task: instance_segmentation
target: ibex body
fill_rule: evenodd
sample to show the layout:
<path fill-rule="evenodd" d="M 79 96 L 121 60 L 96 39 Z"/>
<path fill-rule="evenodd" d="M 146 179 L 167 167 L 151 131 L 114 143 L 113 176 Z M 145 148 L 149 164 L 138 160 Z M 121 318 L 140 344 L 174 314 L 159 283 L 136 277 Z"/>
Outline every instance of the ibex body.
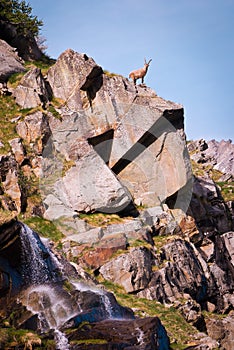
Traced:
<path fill-rule="evenodd" d="M 131 73 L 130 71 L 129 78 L 131 78 L 132 79 L 135 85 L 136 85 L 136 81 L 141 78 L 142 80 L 142 85 L 144 82 L 144 78 L 147 72 L 149 65 L 152 60 L 151 58 L 148 62 L 148 64 L 145 58 L 145 60 L 144 67 L 133 71 Z"/>

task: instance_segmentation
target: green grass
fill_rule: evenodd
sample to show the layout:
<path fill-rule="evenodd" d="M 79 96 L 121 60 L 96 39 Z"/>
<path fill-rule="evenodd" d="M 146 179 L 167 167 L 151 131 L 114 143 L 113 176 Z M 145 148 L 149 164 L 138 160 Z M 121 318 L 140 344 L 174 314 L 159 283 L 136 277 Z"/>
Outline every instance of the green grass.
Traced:
<path fill-rule="evenodd" d="M 217 185 L 220 187 L 222 196 L 226 202 L 229 201 L 234 201 L 234 182 L 217 182 Z"/>
<path fill-rule="evenodd" d="M 199 163 L 198 163 L 193 160 L 191 160 L 191 163 L 193 174 L 198 177 L 203 176 L 205 176 L 207 173 L 211 177 L 213 181 L 217 182 L 219 178 L 223 175 L 223 173 L 217 170 L 213 169 L 214 168 L 210 165 L 206 165 Z"/>
<path fill-rule="evenodd" d="M 16 88 L 24 75 L 26 74 L 27 70 L 23 71 L 25 72 L 16 73 L 12 74 L 9 78 L 8 81 L 8 87 L 12 88 Z"/>
<path fill-rule="evenodd" d="M 219 181 L 220 177 L 224 174 L 223 173 L 217 170 L 213 169 L 211 165 L 207 165 L 201 164 L 198 163 L 193 160 L 191 160 L 191 161 L 193 173 L 196 177 L 206 176 L 204 175 L 209 174 L 209 177 L 220 187 L 220 191 L 223 198 L 225 202 L 234 200 L 234 182 L 223 182 Z"/>
<path fill-rule="evenodd" d="M 21 214 L 20 216 L 19 214 L 19 220 L 23 222 L 42 236 L 46 238 L 48 238 L 56 242 L 57 242 L 63 238 L 64 236 L 57 228 L 53 222 L 47 220 L 37 216 L 26 218 Z"/>
<path fill-rule="evenodd" d="M 40 342 L 40 337 L 32 331 L 21 329 L 16 330 L 15 328 L 11 328 L 5 327 L 7 328 L 0 328 L 0 345 L 1 349 L 8 349 L 27 348 L 25 347 L 24 347 L 27 341 L 27 340 L 31 340 L 33 344 L 34 343 L 37 343 L 38 339 Z"/>
<path fill-rule="evenodd" d="M 111 72 L 107 71 L 109 70 L 104 70 L 103 73 L 107 76 L 112 78 L 113 77 L 123 77 L 121 75 Z"/>
<path fill-rule="evenodd" d="M 40 107 L 32 109 L 21 109 L 15 102 L 14 98 L 11 96 L 0 96 L 0 121 L 1 125 L 0 134 L 0 140 L 3 144 L 4 146 L 0 148 L 0 152 L 1 154 L 5 154 L 9 152 L 10 150 L 9 140 L 19 137 L 19 136 L 16 131 L 16 124 L 13 120 L 18 117 L 22 118 L 22 119 L 26 116 L 40 109 Z"/>
<path fill-rule="evenodd" d="M 103 284 L 107 290 L 113 292 L 118 302 L 123 306 L 127 307 L 134 308 L 135 315 L 141 317 L 151 316 L 155 316 L 159 317 L 167 332 L 169 337 L 170 337 L 172 349 L 185 349 L 193 340 L 194 335 L 198 332 L 196 328 L 187 323 L 181 314 L 172 306 L 168 307 L 156 301 L 152 301 L 144 298 L 139 298 L 132 294 L 126 294 L 121 286 L 105 280 L 99 277 L 99 282 Z"/>
<path fill-rule="evenodd" d="M 41 59 L 37 61 L 26 61 L 25 64 L 26 69 L 28 70 L 33 67 L 35 67 L 40 68 L 43 75 L 46 75 L 50 67 L 55 64 L 56 60 L 54 59 L 52 59 L 46 56 L 45 56 Z"/>
<path fill-rule="evenodd" d="M 35 61 L 26 61 L 24 65 L 25 69 L 25 71 L 24 72 L 16 73 L 13 74 L 9 77 L 8 82 L 8 87 L 15 88 L 17 87 L 19 83 L 22 78 L 31 68 L 36 67 L 41 69 L 42 75 L 46 75 L 47 74 L 50 67 L 54 64 L 55 64 L 56 60 L 50 58 L 45 56 L 41 60 Z"/>
<path fill-rule="evenodd" d="M 0 132 L 0 139 L 4 146 L 0 148 L 0 152 L 1 154 L 5 154 L 9 152 L 10 150 L 10 146 L 8 142 L 10 140 L 19 136 L 16 132 L 15 128 L 16 124 L 10 121 L 12 120 L 12 119 L 22 115 L 22 113 L 20 109 L 16 104 L 13 97 L 9 96 L 0 96 L 0 121 L 1 125 Z"/>
<path fill-rule="evenodd" d="M 114 224 L 122 223 L 126 221 L 125 218 L 121 218 L 119 215 L 115 214 L 95 213 L 88 214 L 80 213 L 79 216 L 79 218 L 85 221 L 89 224 L 93 226 L 102 227 L 106 227 L 107 225 Z"/>

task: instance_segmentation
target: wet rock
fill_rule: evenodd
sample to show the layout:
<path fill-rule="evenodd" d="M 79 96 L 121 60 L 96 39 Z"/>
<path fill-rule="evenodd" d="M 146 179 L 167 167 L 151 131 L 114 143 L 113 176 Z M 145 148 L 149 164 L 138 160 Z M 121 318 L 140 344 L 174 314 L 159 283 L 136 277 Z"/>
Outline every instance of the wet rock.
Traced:
<path fill-rule="evenodd" d="M 104 340 L 104 345 L 102 340 L 97 346 L 97 349 L 101 349 L 105 350 L 110 349 L 123 349 L 125 348 L 139 350 L 153 349 L 158 350 L 169 350 L 169 339 L 163 326 L 157 317 L 149 317 L 144 319 L 129 320 L 125 321 L 112 320 L 108 320 L 97 323 L 81 326 L 78 330 L 71 331 L 69 335 L 69 340 L 84 340 L 84 343 L 79 345 L 75 345 L 74 349 L 84 349 L 85 340 L 92 339 L 99 339 Z M 91 345 L 87 345 L 86 349 L 94 349 Z"/>
<path fill-rule="evenodd" d="M 0 39 L 0 83 L 2 83 L 7 82 L 8 78 L 13 74 L 15 73 L 24 72 L 25 70 L 24 66 L 23 65 L 23 61 L 18 55 L 15 49 L 8 44 L 3 40 Z"/>
<path fill-rule="evenodd" d="M 5 301 L 4 297 L 14 291 L 15 284 L 16 280 L 17 282 L 18 274 L 16 270 L 13 274 L 13 269 L 16 269 L 19 264 L 20 258 L 20 244 L 19 235 L 21 227 L 18 221 L 14 219 L 1 225 L 0 228 L 0 295 L 3 301 L 2 307 L 5 306 Z"/>

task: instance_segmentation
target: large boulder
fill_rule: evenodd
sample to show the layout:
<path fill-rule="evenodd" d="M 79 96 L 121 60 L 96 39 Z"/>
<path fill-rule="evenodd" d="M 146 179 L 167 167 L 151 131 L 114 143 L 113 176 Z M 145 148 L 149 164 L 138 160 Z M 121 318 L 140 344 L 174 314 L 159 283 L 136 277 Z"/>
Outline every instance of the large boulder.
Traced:
<path fill-rule="evenodd" d="M 70 49 L 69 49 L 62 53 L 54 66 L 49 69 L 48 74 L 48 81 L 53 91 L 54 96 L 63 100 L 66 101 L 68 107 L 72 110 L 82 110 L 82 100 L 81 96 L 82 94 L 82 90 L 92 89 L 96 82 L 96 80 L 102 79 L 102 68 L 96 64 L 94 60 L 90 58 L 85 54 L 81 54 L 77 53 Z"/>
<path fill-rule="evenodd" d="M 16 73 L 23 72 L 25 69 L 23 65 L 23 61 L 18 55 L 15 49 L 13 48 L 3 40 L 0 39 L 0 83 L 3 83 L 7 81 L 10 76 L 14 73 Z"/>
<path fill-rule="evenodd" d="M 151 265 L 152 264 L 150 251 L 142 247 L 140 248 L 133 248 L 128 254 L 123 254 L 112 260 L 103 265 L 100 269 L 100 273 L 104 278 L 113 282 L 121 285 L 125 288 L 126 292 L 138 292 L 143 289 L 146 288 L 150 280 L 152 270 Z"/>
<path fill-rule="evenodd" d="M 110 212 L 120 211 L 127 207 L 132 200 L 132 197 L 126 188 L 122 186 L 108 167 L 106 167 L 105 163 L 92 148 L 87 155 L 74 163 L 74 166 L 67 170 L 64 176 L 58 175 L 58 179 L 53 185 L 53 189 L 48 185 L 52 178 L 48 176 L 45 180 L 43 186 L 48 195 L 53 195 L 64 207 L 64 209 L 70 208 L 71 211 L 84 212 L 88 212 L 96 210 L 103 212 Z M 48 198 L 44 200 L 48 207 L 45 215 L 49 217 L 48 212 L 51 208 L 50 207 L 53 202 L 48 203 Z M 46 175 L 50 169 L 49 165 L 47 169 L 43 168 Z M 51 177 L 55 177 L 53 173 Z"/>
<path fill-rule="evenodd" d="M 48 118 L 45 114 L 39 111 L 33 113 L 26 116 L 23 120 L 19 120 L 16 126 L 16 130 L 18 134 L 24 141 L 28 145 L 32 148 L 35 154 L 41 155 L 43 151 L 44 146 L 47 142 L 49 138 L 50 134 L 50 130 L 49 125 Z"/>
<path fill-rule="evenodd" d="M 44 105 L 49 99 L 49 93 L 45 81 L 39 68 L 34 67 L 29 70 L 21 80 L 19 84 L 13 92 L 13 96 L 15 97 L 16 103 L 25 109 L 28 108 L 32 108 L 36 107 L 40 105 Z"/>
<path fill-rule="evenodd" d="M 183 126 L 183 107 L 178 104 L 165 100 L 157 96 L 153 90 L 142 85 L 136 87 L 124 77 L 118 76 L 110 77 L 102 72 L 102 68 L 91 58 L 84 54 L 80 54 L 69 49 L 60 56 L 54 66 L 48 70 L 48 81 L 54 97 L 64 101 L 64 105 L 58 110 L 60 114 L 60 120 L 54 117 L 50 117 L 50 126 L 52 137 L 44 154 L 45 170 L 49 161 L 55 164 L 61 162 L 56 158 L 63 157 L 62 163 L 75 163 L 72 169 L 61 166 L 61 177 L 54 180 L 54 188 L 50 187 L 50 192 L 45 195 L 54 195 L 61 183 L 65 184 L 72 174 L 77 174 L 74 186 L 66 186 L 66 196 L 64 206 L 72 208 L 77 211 L 99 210 L 105 212 L 118 212 L 127 207 L 133 198 L 135 204 L 153 206 L 162 204 L 170 197 L 174 195 L 177 199 L 173 205 L 187 209 L 191 197 L 192 177 L 188 153 L 186 147 Z M 109 185 L 115 183 L 112 195 Z M 73 198 L 82 198 L 82 205 L 77 203 L 81 201 Z M 78 184 L 82 175 L 82 186 Z M 46 170 L 43 177 L 48 178 Z"/>
<path fill-rule="evenodd" d="M 96 349 L 103 350 L 119 350 L 123 349 L 136 350 L 145 350 L 149 349 L 160 350 L 169 350 L 169 339 L 163 325 L 157 317 L 148 317 L 143 319 L 129 320 L 107 320 L 97 323 L 90 324 L 88 325 L 84 323 L 80 327 L 69 332 L 69 340 L 74 342 L 78 340 L 80 345 L 75 346 L 77 350 L 87 349 L 88 350 Z M 97 347 L 92 345 L 92 339 L 96 339 Z"/>

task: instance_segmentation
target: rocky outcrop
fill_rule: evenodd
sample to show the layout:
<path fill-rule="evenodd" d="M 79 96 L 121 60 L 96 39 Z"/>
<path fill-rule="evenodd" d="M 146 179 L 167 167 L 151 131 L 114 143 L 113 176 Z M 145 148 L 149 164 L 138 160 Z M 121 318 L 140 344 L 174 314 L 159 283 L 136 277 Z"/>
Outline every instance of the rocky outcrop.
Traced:
<path fill-rule="evenodd" d="M 119 256 L 115 259 L 108 262 L 101 267 L 100 270 L 101 275 L 107 280 L 110 280 L 115 283 L 121 285 L 125 288 L 126 292 L 137 292 L 143 289 L 148 285 L 152 271 L 151 270 L 151 255 L 150 251 L 144 248 L 133 248 L 128 254 L 124 254 Z"/>
<path fill-rule="evenodd" d="M 191 200 L 190 207 L 189 211 L 194 218 L 200 230 L 204 233 L 215 233 L 219 232 L 223 233 L 234 229 L 230 210 L 224 201 L 217 186 L 212 179 L 208 176 L 201 177 L 197 177 L 194 179 L 193 190 L 193 194 Z"/>
<path fill-rule="evenodd" d="M 233 163 L 234 151 L 234 145 L 231 140 L 226 141 L 222 139 L 220 142 L 215 140 L 208 141 L 202 140 L 188 142 L 188 148 L 190 152 L 191 159 L 199 163 L 207 165 L 211 165 L 214 169 L 219 171 L 224 174 L 225 174 L 225 178 L 230 180 L 234 178 L 234 167 Z"/>
<path fill-rule="evenodd" d="M 64 174 L 53 180 L 54 184 L 45 195 L 51 197 L 45 199 L 47 208 L 46 214 L 48 219 L 53 211 L 52 206 L 57 202 L 70 210 L 90 212 L 96 210 L 104 212 L 118 212 L 126 209 L 131 202 L 153 206 L 160 204 L 173 194 L 177 195 L 177 207 L 188 207 L 191 190 L 192 180 L 189 159 L 185 144 L 183 129 L 183 106 L 164 100 L 156 95 L 151 89 L 142 86 L 136 87 L 125 78 L 119 76 L 111 78 L 104 74 L 101 68 L 90 58 L 83 54 L 79 54 L 67 49 L 59 58 L 56 63 L 48 72 L 48 81 L 55 98 L 63 99 L 65 105 L 59 111 L 62 121 L 52 117 L 49 122 L 52 135 L 52 142 L 47 149 L 55 148 L 54 158 L 46 151 L 44 155 L 44 178 L 50 178 L 46 168 L 50 169 L 54 163 L 58 169 L 63 167 L 56 154 L 65 158 L 61 162 L 74 161 L 73 166 Z M 187 200 L 181 200 L 179 193 L 185 190 L 187 194 Z"/>
<path fill-rule="evenodd" d="M 35 155 L 42 155 L 44 147 L 46 144 L 51 134 L 47 115 L 41 112 L 42 111 L 37 111 L 37 112 L 27 115 L 23 120 L 19 120 L 16 126 L 16 130 L 18 134 L 24 141 L 27 145 L 29 145 Z"/>
<path fill-rule="evenodd" d="M 49 93 L 46 86 L 46 83 L 43 77 L 39 68 L 33 68 L 24 75 L 19 84 L 13 92 L 13 96 L 15 97 L 16 103 L 25 109 L 28 108 L 33 108 L 43 104 L 43 106 L 49 101 Z"/>
<path fill-rule="evenodd" d="M 18 165 L 14 157 L 8 156 L 0 156 L 0 199 L 1 207 L 7 210 L 14 211 L 20 213 L 24 203 L 25 197 L 21 192 L 19 176 L 18 169 Z"/>
<path fill-rule="evenodd" d="M 232 264 L 233 256 L 231 245 L 233 238 L 233 232 L 229 232 L 217 237 L 212 252 L 206 255 L 205 243 L 200 247 L 196 248 L 193 244 L 178 238 L 171 238 L 171 242 L 164 244 L 158 252 L 148 248 L 135 248 L 110 260 L 100 268 L 100 274 L 106 279 L 123 286 L 128 293 L 137 292 L 138 296 L 146 298 L 150 300 L 156 300 L 162 303 L 172 303 L 179 299 L 188 299 L 190 298 L 200 304 L 203 308 L 211 310 L 213 305 L 213 311 L 226 312 L 234 307 L 234 301 L 232 295 L 234 277 Z"/>
<path fill-rule="evenodd" d="M 67 50 L 60 56 L 55 65 L 49 69 L 47 78 L 43 77 L 39 68 L 32 69 L 24 76 L 13 94 L 20 108 L 35 108 L 24 116 L 15 116 L 12 122 L 18 135 L 9 140 L 11 154 L 0 156 L 0 211 L 7 210 L 16 214 L 25 211 L 27 204 L 28 188 L 35 194 L 34 184 L 40 179 L 39 186 L 45 210 L 37 198 L 37 206 L 27 210 L 27 214 L 40 215 L 53 221 L 64 235 L 58 246 L 64 256 L 73 261 L 72 267 L 58 253 L 51 259 L 51 249 L 43 245 L 35 233 L 33 241 L 38 255 L 26 254 L 31 248 L 29 241 L 23 249 L 19 233 L 23 226 L 15 221 L 0 228 L 0 289 L 2 310 L 6 312 L 4 303 L 9 301 L 9 310 L 18 307 L 17 317 L 12 322 L 13 326 L 39 330 L 41 317 L 47 316 L 46 328 L 74 327 L 68 337 L 72 341 L 78 341 L 74 348 L 80 349 L 89 338 L 100 337 L 104 350 L 107 342 L 114 348 L 168 348 L 168 339 L 158 318 L 134 319 L 131 310 L 119 306 L 113 295 L 97 288 L 92 278 L 83 271 L 82 267 L 92 269 L 94 275 L 123 287 L 126 293 L 176 307 L 188 322 L 204 333 L 199 341 L 195 339 L 194 349 L 202 348 L 213 349 L 220 343 L 225 349 L 232 336 L 231 327 L 234 304 L 233 293 L 234 284 L 233 255 L 233 202 L 225 203 L 219 188 L 208 174 L 213 166 L 222 181 L 232 181 L 232 159 L 233 147 L 231 142 L 199 141 L 189 143 L 189 149 L 194 162 L 203 166 L 203 176 L 192 177 L 183 128 L 183 106 L 163 99 L 143 84 L 135 86 L 125 78 L 120 76 L 109 77 L 94 60 L 86 55 Z M 85 222 L 83 212 L 91 214 L 98 211 L 111 214 L 119 212 L 118 223 L 110 224 L 105 215 L 101 226 Z M 204 310 L 214 313 L 227 313 L 219 328 L 226 329 L 222 338 L 220 334 L 215 335 L 216 318 L 212 316 L 209 324 Z M 26 294 L 20 294 L 20 303 L 16 305 L 12 291 L 17 294 L 17 288 L 28 287 L 32 281 L 35 286 L 24 289 Z M 61 278 L 61 272 L 56 259 L 66 267 L 66 277 Z M 111 320 L 121 315 L 128 318 L 128 322 Z M 62 309 L 55 303 L 60 297 L 65 299 Z M 37 304 L 51 306 L 42 312 Z M 37 263 L 37 273 L 30 268 L 33 262 Z M 53 304 L 58 306 L 56 317 L 51 317 L 54 311 Z M 31 237 L 32 232 L 25 230 L 26 236 Z M 82 284 L 84 276 L 89 285 Z M 64 320 L 56 325 L 56 318 Z M 71 317 L 62 316 L 68 311 Z M 29 302 L 31 309 L 25 310 Z M 95 348 L 89 344 L 87 348 Z"/>
<path fill-rule="evenodd" d="M 18 55 L 15 49 L 8 45 L 4 40 L 0 40 L 0 83 L 5 83 L 12 74 L 21 72 L 25 71 L 25 69 L 23 65 L 23 62 Z"/>

